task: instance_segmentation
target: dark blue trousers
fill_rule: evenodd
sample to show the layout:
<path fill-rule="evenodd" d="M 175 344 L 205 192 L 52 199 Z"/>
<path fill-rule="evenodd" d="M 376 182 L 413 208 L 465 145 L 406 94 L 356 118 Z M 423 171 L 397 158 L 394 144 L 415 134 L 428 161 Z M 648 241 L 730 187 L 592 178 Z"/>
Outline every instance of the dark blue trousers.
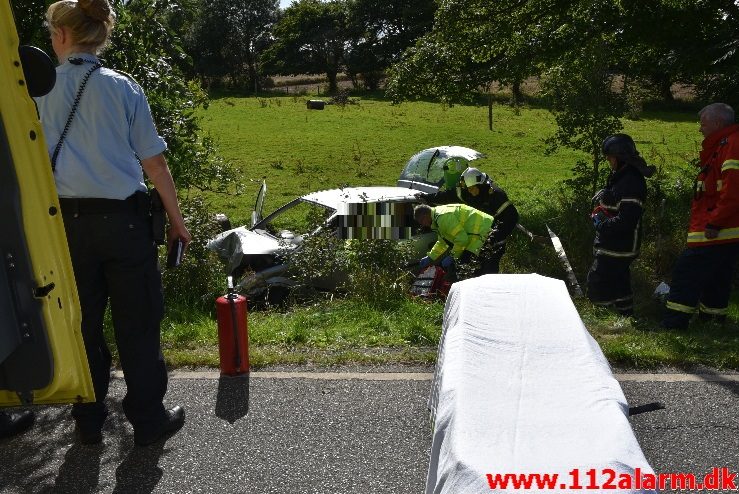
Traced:
<path fill-rule="evenodd" d="M 731 291 L 734 269 L 739 249 L 739 243 L 730 243 L 686 248 L 677 260 L 673 269 L 672 280 L 662 323 L 664 327 L 685 329 L 694 313 L 721 318 L 725 318 Z"/>
<path fill-rule="evenodd" d="M 101 428 L 107 414 L 107 408 L 104 401 L 109 387 L 111 355 L 103 336 L 103 318 L 109 299 L 117 349 L 127 388 L 127 392 L 122 404 L 124 413 L 135 429 L 147 433 L 155 429 L 167 418 L 162 401 L 167 387 L 167 374 L 160 346 L 160 323 L 163 316 L 163 299 L 156 247 L 153 240 L 149 218 L 133 210 L 129 212 L 98 213 L 70 211 L 62 204 L 64 221 L 82 312 L 82 332 L 96 396 L 95 403 L 73 405 L 72 414 L 80 428 Z"/>
<path fill-rule="evenodd" d="M 629 257 L 615 257 L 600 255 L 596 255 L 587 277 L 587 297 L 596 305 L 611 308 L 624 315 L 629 315 L 633 313 L 633 295 L 630 276 L 630 266 L 635 258 Z"/>

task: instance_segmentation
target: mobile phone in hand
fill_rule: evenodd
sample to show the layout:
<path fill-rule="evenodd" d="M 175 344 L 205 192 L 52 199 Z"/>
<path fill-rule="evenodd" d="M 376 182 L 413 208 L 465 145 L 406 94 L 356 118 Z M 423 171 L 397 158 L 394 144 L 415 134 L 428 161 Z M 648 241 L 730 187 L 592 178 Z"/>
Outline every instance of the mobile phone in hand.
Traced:
<path fill-rule="evenodd" d="M 182 262 L 184 244 L 181 239 L 177 239 L 173 244 L 168 253 L 167 262 L 167 268 L 173 268 L 178 266 Z"/>

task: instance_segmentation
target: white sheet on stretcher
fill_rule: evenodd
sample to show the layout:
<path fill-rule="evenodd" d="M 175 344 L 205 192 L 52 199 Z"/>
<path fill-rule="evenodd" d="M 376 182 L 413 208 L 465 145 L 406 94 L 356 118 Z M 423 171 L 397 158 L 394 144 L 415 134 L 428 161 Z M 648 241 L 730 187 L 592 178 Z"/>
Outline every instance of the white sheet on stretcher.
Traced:
<path fill-rule="evenodd" d="M 595 485 L 603 485 L 608 479 L 607 468 L 615 471 L 615 486 L 623 474 L 653 474 L 628 423 L 628 405 L 622 391 L 598 345 L 585 328 L 562 281 L 531 274 L 527 275 L 488 275 L 454 284 L 447 300 L 437 363 L 429 404 L 434 431 L 426 493 L 492 493 L 487 474 L 559 474 L 556 489 L 540 489 L 550 492 L 569 492 L 575 476 L 583 488 L 572 492 L 596 491 L 587 488 L 592 480 L 588 471 L 595 468 Z M 615 492 L 657 492 L 652 489 L 615 490 Z M 509 488 L 506 492 L 531 492 L 539 489 L 515 490 Z"/>

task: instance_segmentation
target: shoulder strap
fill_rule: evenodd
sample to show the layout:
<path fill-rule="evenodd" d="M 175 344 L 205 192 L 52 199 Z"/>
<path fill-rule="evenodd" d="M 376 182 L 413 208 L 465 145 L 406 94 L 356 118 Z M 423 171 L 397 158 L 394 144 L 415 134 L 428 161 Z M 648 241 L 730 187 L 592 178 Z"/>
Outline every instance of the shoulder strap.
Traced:
<path fill-rule="evenodd" d="M 102 66 L 100 62 L 93 63 L 93 65 L 83 77 L 64 128 L 57 143 L 51 159 L 52 171 L 55 171 L 56 165 L 56 161 L 72 122 L 75 114 L 79 105 L 80 100 L 89 79 L 93 72 Z"/>

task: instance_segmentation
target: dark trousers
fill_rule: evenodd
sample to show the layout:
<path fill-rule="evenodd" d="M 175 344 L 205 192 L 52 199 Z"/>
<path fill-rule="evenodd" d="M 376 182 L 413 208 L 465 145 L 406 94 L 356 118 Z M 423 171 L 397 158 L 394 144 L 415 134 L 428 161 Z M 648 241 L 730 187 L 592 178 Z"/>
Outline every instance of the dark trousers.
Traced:
<path fill-rule="evenodd" d="M 469 251 L 465 251 L 461 260 L 462 263 L 469 262 L 474 262 L 475 268 L 472 274 L 475 277 L 487 274 L 498 274 L 500 269 L 500 262 L 506 250 L 504 241 L 495 245 L 488 239 L 481 248 L 477 256 L 470 255 Z"/>
<path fill-rule="evenodd" d="M 160 323 L 163 316 L 163 299 L 156 247 L 153 241 L 149 220 L 135 211 L 104 214 L 76 214 L 63 210 L 63 217 L 82 310 L 82 332 L 96 396 L 96 403 L 73 405 L 72 415 L 81 428 L 101 428 L 108 411 L 104 402 L 109 387 L 111 355 L 103 336 L 103 317 L 109 299 L 116 343 L 127 388 L 127 392 L 122 404 L 125 415 L 135 428 L 145 434 L 159 426 L 166 417 L 162 401 L 167 387 L 167 374 L 160 346 Z"/>
<path fill-rule="evenodd" d="M 487 240 L 480 250 L 480 254 L 477 256 L 480 266 L 475 271 L 475 276 L 481 276 L 485 274 L 496 274 L 500 273 L 500 261 L 505 253 L 505 242 L 494 244 Z"/>
<path fill-rule="evenodd" d="M 596 255 L 587 277 L 587 296 L 596 305 L 613 308 L 622 315 L 629 315 L 633 313 L 633 295 L 630 278 L 630 265 L 635 258 L 625 258 Z"/>
<path fill-rule="evenodd" d="M 683 329 L 687 327 L 692 316 L 696 313 L 721 319 L 725 318 L 727 312 L 735 263 L 739 252 L 739 243 L 731 243 L 687 248 L 682 252 L 673 269 L 672 280 L 662 323 L 666 327 Z"/>

